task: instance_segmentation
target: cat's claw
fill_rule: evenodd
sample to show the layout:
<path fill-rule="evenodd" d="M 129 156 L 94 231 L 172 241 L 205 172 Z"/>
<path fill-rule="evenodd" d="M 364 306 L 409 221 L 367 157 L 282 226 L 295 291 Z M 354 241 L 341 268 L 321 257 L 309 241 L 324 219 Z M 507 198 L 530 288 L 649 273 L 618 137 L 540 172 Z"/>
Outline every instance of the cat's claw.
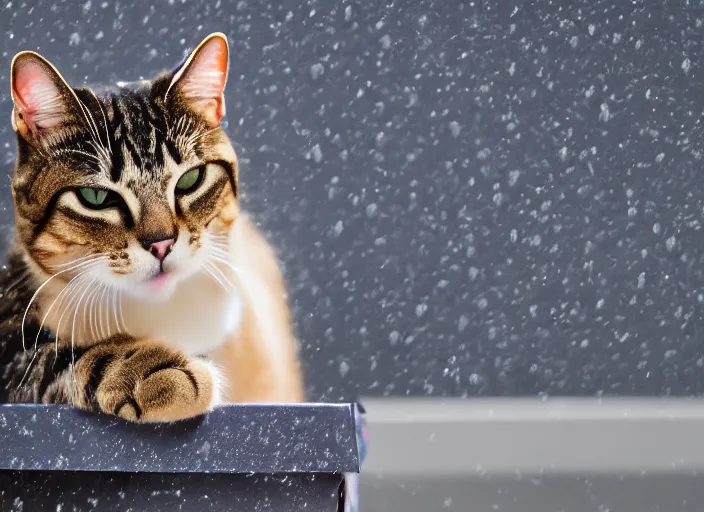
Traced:
<path fill-rule="evenodd" d="M 161 344 L 145 342 L 136 347 L 128 348 L 121 354 L 116 354 L 105 370 L 104 375 L 95 392 L 95 399 L 102 412 L 113 414 L 127 420 L 139 422 L 169 422 L 193 417 L 206 413 L 221 403 L 222 389 L 222 381 L 216 368 L 210 361 L 188 357 L 175 350 Z"/>

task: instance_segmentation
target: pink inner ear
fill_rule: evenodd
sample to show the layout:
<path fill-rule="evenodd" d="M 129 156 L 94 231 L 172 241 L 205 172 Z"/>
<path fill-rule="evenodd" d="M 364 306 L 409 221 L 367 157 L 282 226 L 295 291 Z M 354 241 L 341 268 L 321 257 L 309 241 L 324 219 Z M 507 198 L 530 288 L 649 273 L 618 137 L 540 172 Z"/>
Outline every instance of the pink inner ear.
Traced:
<path fill-rule="evenodd" d="M 65 109 L 61 95 L 52 79 L 40 64 L 31 61 L 17 64 L 13 74 L 13 96 L 17 113 L 31 130 L 52 128 L 61 124 L 65 114 Z"/>
<path fill-rule="evenodd" d="M 223 94 L 227 77 L 228 57 L 227 44 L 221 39 L 217 37 L 210 40 L 197 52 L 181 80 L 180 89 L 182 96 L 197 110 L 203 113 L 206 117 L 219 122 L 223 115 Z"/>

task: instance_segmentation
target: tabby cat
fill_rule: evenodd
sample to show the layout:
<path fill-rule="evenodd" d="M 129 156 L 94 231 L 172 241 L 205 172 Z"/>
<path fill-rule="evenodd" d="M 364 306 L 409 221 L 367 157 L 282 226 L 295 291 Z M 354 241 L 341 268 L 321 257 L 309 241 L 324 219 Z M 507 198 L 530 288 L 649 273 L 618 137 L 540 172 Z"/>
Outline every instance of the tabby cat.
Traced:
<path fill-rule="evenodd" d="M 228 45 L 225 36 L 216 32 L 205 39 L 175 71 L 112 89 L 72 88 L 49 62 L 32 51 L 16 55 L 11 68 L 12 125 L 17 135 L 17 154 L 12 186 L 15 209 L 15 237 L 0 284 L 0 401 L 67 404 L 140 422 L 172 421 L 203 414 L 221 402 L 297 402 L 304 399 L 295 340 L 291 329 L 284 285 L 273 251 L 238 205 L 238 158 L 220 123 L 225 113 L 224 92 L 228 67 Z"/>

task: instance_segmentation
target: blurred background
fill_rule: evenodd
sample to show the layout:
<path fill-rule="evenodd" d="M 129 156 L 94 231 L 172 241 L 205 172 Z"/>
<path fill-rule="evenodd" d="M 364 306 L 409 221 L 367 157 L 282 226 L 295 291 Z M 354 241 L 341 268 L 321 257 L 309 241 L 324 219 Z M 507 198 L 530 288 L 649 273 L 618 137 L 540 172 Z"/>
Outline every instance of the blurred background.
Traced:
<path fill-rule="evenodd" d="M 9 175 L 15 152 L 8 81 L 11 58 L 18 50 L 37 50 L 54 63 L 72 85 L 135 80 L 173 67 L 210 31 L 225 31 L 231 43 L 231 69 L 227 93 L 228 131 L 240 155 L 243 201 L 279 252 L 290 288 L 310 397 L 314 401 L 364 400 L 369 404 L 372 442 L 362 493 L 366 510 L 571 510 L 701 510 L 704 456 L 695 446 L 703 414 L 686 399 L 704 391 L 702 217 L 704 210 L 702 111 L 704 4 L 697 0 L 666 2 L 436 0 L 344 1 L 169 0 L 164 2 L 11 0 L 0 7 L 0 153 L 5 172 L 0 191 L 4 239 L 12 227 Z M 684 427 L 659 426 L 630 453 L 632 461 L 608 457 L 663 414 Z M 551 433 L 553 445 L 534 444 L 546 430 L 528 428 L 557 415 L 585 428 Z M 505 420 L 504 430 L 485 427 L 496 410 Z M 390 448 L 418 454 L 418 464 L 406 461 Z M 647 458 L 656 438 L 668 448 Z M 624 427 L 618 421 L 634 409 L 637 418 Z M 415 435 L 404 438 L 410 424 L 420 425 Z M 617 405 L 591 408 L 601 398 Z M 441 433 L 444 451 L 431 445 Z M 570 447 L 582 453 L 559 459 Z M 587 457 L 601 446 L 603 459 Z M 536 449 L 519 455 L 521 445 Z"/>

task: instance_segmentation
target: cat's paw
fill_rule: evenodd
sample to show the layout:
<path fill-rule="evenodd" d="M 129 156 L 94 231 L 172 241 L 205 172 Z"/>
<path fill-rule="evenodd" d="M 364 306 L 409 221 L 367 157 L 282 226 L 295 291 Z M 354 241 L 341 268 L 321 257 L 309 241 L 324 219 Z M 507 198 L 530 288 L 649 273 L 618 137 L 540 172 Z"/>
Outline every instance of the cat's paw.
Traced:
<path fill-rule="evenodd" d="M 108 363 L 103 369 L 103 375 L 95 389 L 93 399 L 101 411 L 132 421 L 143 422 L 169 422 L 193 417 L 206 413 L 221 402 L 221 380 L 215 366 L 207 360 L 189 357 L 170 347 L 159 343 L 141 342 L 114 349 L 119 353 L 108 354 Z"/>

